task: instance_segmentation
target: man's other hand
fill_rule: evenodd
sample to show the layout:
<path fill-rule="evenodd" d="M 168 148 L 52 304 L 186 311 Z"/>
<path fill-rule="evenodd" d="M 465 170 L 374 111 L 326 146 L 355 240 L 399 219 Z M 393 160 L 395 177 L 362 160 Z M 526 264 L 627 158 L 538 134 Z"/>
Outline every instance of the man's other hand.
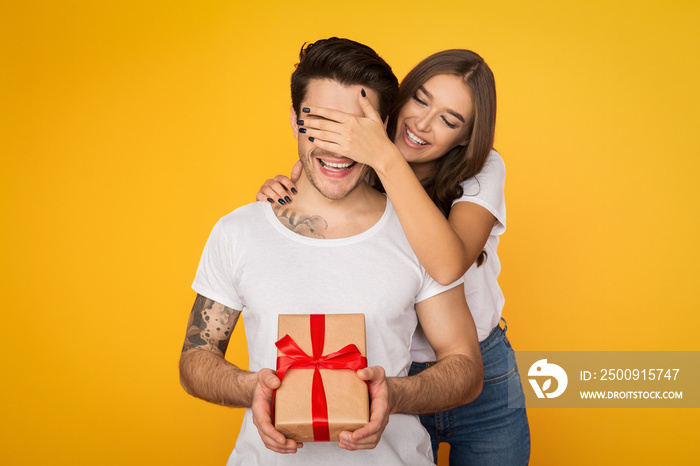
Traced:
<path fill-rule="evenodd" d="M 344 431 L 340 433 L 340 438 L 338 446 L 347 450 L 375 449 L 380 440 L 383 432 L 389 421 L 389 416 L 392 412 L 391 401 L 391 391 L 390 386 L 386 378 L 384 369 L 379 366 L 373 366 L 356 371 L 361 380 L 368 381 L 370 397 L 370 416 L 369 423 L 357 430 L 353 432 Z"/>
<path fill-rule="evenodd" d="M 278 453 L 296 453 L 297 449 L 303 447 L 303 444 L 287 438 L 281 433 L 275 429 L 272 423 L 272 399 L 273 391 L 280 386 L 280 380 L 271 369 L 262 369 L 257 375 L 257 382 L 253 394 L 253 398 L 251 408 L 253 416 L 253 421 L 258 430 L 260 436 L 267 448 Z"/>

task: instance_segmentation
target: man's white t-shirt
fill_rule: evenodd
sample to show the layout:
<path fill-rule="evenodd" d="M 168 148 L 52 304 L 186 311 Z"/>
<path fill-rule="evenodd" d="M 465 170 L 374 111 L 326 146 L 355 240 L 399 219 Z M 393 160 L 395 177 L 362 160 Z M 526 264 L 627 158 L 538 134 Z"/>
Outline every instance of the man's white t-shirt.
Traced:
<path fill-rule="evenodd" d="M 288 230 L 276 217 L 270 204 L 260 202 L 241 207 L 223 218 L 216 224 L 205 247 L 193 285 L 195 291 L 228 307 L 242 311 L 249 351 L 249 370 L 255 372 L 263 368 L 276 368 L 277 314 L 328 314 L 365 313 L 368 366 L 381 365 L 389 376 L 406 376 L 411 362 L 410 348 L 417 321 L 414 305 L 459 284 L 461 280 L 447 287 L 438 285 L 422 268 L 404 235 L 391 203 L 387 200 L 385 212 L 376 224 L 359 235 L 338 239 L 317 239 L 305 237 Z M 247 408 L 236 444 L 228 465 L 337 465 L 376 464 L 384 466 L 433 464 L 429 437 L 415 415 L 393 414 L 377 448 L 371 450 L 350 452 L 339 448 L 335 442 L 306 443 L 295 455 L 281 455 L 266 449 L 253 423 L 251 411 Z"/>
<path fill-rule="evenodd" d="M 499 153 L 492 149 L 480 173 L 462 182 L 463 195 L 452 202 L 453 206 L 460 202 L 470 202 L 482 206 L 494 216 L 496 220 L 484 248 L 487 254 L 487 259 L 479 268 L 473 263 L 464 276 L 464 284 L 466 299 L 477 329 L 479 341 L 483 341 L 499 322 L 504 305 L 504 296 L 497 280 L 501 270 L 501 266 L 497 251 L 499 236 L 506 231 L 506 209 L 504 192 L 506 171 L 504 162 Z M 435 361 L 435 356 L 420 329 L 416 333 L 411 354 L 416 362 L 426 362 Z"/>

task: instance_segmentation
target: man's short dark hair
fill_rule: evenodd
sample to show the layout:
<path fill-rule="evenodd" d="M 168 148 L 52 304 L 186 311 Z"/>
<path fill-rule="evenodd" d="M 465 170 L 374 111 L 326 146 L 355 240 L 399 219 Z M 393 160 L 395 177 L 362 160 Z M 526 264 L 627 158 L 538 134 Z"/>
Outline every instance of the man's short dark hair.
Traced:
<path fill-rule="evenodd" d="M 391 68 L 374 50 L 367 46 L 348 39 L 334 37 L 303 45 L 300 53 L 300 60 L 292 74 L 291 83 L 292 103 L 295 111 L 299 116 L 301 103 L 306 95 L 308 83 L 311 79 L 330 79 L 344 85 L 359 85 L 373 90 L 379 95 L 379 106 L 378 110 L 383 120 L 387 117 L 398 94 L 398 81 Z"/>

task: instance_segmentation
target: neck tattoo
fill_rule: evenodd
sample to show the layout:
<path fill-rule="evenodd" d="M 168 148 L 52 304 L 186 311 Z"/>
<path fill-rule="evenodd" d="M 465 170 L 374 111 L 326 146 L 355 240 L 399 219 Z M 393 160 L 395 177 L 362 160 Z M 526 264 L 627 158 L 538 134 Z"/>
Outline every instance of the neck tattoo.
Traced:
<path fill-rule="evenodd" d="M 303 216 L 299 215 L 294 211 L 287 207 L 275 205 L 273 211 L 282 224 L 290 230 L 300 235 L 312 238 L 325 239 L 324 233 L 328 228 L 328 224 L 326 220 L 320 216 L 316 215 L 312 216 Z"/>

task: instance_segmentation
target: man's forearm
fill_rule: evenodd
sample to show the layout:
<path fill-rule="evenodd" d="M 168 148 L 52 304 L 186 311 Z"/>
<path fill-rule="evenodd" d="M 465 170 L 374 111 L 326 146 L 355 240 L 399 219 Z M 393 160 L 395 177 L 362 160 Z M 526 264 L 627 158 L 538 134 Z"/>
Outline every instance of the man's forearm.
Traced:
<path fill-rule="evenodd" d="M 180 378 L 183 388 L 191 395 L 213 403 L 231 407 L 250 407 L 252 402 L 254 388 L 256 383 L 257 375 L 240 369 L 228 362 L 223 358 L 209 351 L 192 348 L 182 353 L 180 361 Z"/>
<path fill-rule="evenodd" d="M 452 355 L 446 357 L 427 369 L 413 376 L 388 378 L 391 396 L 392 412 L 414 414 L 426 414 L 444 411 L 471 402 L 480 394 L 483 383 L 483 366 L 480 358 L 475 359 L 464 355 Z"/>

